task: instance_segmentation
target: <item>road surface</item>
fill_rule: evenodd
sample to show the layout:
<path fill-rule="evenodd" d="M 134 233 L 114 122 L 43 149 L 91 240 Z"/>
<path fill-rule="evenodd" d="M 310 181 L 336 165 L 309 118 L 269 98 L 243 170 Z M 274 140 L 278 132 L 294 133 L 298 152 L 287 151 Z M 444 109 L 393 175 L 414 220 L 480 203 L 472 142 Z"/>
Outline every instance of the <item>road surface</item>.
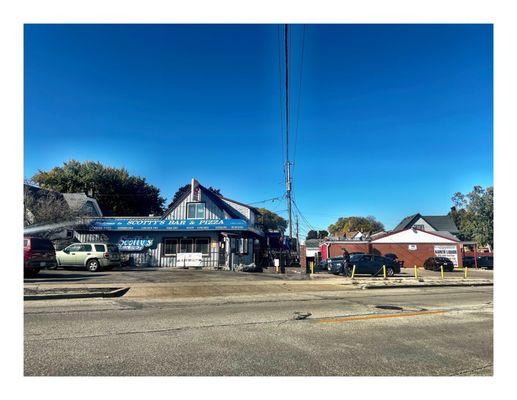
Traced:
<path fill-rule="evenodd" d="M 25 301 L 25 338 L 24 361 L 25 375 L 244 375 L 369 376 L 442 375 L 493 375 L 493 316 L 491 287 L 471 287 L 445 288 L 387 289 L 371 291 L 354 291 L 340 298 L 320 294 L 309 299 L 268 300 L 267 296 L 255 301 L 206 305 L 202 302 L 183 304 L 154 300 L 116 299 Z M 311 313 L 307 319 L 295 320 L 296 312 Z"/>

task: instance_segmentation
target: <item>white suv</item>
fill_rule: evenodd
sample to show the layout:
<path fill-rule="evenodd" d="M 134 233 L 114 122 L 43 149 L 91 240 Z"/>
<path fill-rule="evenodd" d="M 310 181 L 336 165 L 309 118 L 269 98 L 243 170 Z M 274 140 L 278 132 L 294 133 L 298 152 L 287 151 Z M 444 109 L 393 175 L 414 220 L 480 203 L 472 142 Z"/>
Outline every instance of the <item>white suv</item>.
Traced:
<path fill-rule="evenodd" d="M 102 269 L 111 269 L 115 266 L 120 266 L 120 253 L 118 248 L 116 245 L 108 243 L 74 243 L 60 251 L 56 252 L 57 265 L 61 267 L 78 267 L 85 268 L 91 272 L 96 272 Z"/>

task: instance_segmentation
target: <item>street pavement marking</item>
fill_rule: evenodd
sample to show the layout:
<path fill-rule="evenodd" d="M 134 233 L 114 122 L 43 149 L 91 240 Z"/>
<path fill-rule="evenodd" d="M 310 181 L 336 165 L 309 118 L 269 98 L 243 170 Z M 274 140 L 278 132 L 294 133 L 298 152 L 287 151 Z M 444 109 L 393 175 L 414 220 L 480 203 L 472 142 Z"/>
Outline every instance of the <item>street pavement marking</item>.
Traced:
<path fill-rule="evenodd" d="M 322 323 L 335 323 L 360 320 L 378 319 L 389 318 L 404 317 L 425 315 L 436 314 L 442 314 L 447 311 L 438 310 L 440 311 L 427 311 L 411 312 L 407 312 L 388 314 L 374 314 L 359 316 L 354 316 L 344 317 L 329 319 L 322 319 L 316 321 Z"/>

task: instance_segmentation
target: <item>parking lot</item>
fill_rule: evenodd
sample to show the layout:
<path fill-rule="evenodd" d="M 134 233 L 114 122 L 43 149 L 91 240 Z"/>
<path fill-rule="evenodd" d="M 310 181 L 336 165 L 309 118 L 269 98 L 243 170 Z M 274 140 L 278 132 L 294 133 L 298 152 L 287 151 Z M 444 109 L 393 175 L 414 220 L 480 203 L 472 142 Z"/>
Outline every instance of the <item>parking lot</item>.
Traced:
<path fill-rule="evenodd" d="M 289 280 L 302 280 L 310 278 L 299 268 L 288 268 L 285 274 L 277 274 L 274 268 L 265 269 L 263 273 L 247 273 L 241 272 L 167 268 L 120 268 L 109 271 L 104 271 L 93 273 L 83 270 L 42 270 L 37 276 L 23 279 L 26 284 L 77 284 L 81 283 L 90 284 L 117 283 L 150 283 L 219 282 L 226 281 L 251 282 Z M 469 269 L 468 278 L 492 279 L 494 271 Z M 419 277 L 428 278 L 440 278 L 440 272 L 429 271 L 419 268 L 418 273 Z M 330 279 L 335 278 L 350 279 L 330 274 L 324 271 L 314 274 L 313 279 Z M 444 272 L 444 278 L 463 278 L 464 271 L 459 269 L 452 272 Z M 414 269 L 404 269 L 394 277 L 402 277 L 413 278 Z M 357 277 L 368 278 L 365 274 Z"/>

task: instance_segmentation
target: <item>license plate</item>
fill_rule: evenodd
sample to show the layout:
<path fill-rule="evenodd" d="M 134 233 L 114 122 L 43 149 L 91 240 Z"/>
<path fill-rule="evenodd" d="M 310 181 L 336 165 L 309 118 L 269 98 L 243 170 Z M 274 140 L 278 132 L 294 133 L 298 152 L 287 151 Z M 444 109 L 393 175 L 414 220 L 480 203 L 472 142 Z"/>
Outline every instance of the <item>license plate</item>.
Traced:
<path fill-rule="evenodd" d="M 42 267 L 46 266 L 46 262 L 40 262 L 40 266 Z"/>

